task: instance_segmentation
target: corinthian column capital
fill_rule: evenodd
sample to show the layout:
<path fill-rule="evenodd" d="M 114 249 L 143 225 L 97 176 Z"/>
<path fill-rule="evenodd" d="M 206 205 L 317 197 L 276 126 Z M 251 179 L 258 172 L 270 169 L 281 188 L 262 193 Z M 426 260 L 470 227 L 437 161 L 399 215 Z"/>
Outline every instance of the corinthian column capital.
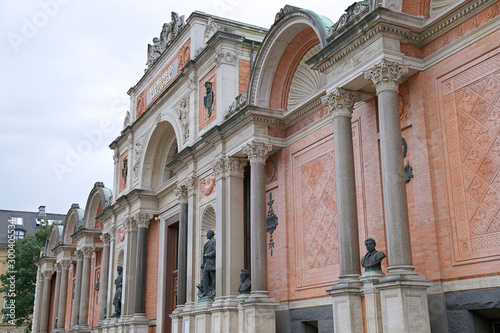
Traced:
<path fill-rule="evenodd" d="M 134 218 L 139 229 L 140 228 L 148 228 L 148 227 L 150 223 L 150 218 L 149 214 L 145 213 L 138 213 L 136 214 L 135 214 Z"/>
<path fill-rule="evenodd" d="M 387 90 L 398 91 L 399 84 L 401 79 L 404 75 L 408 73 L 408 65 L 403 65 L 397 62 L 393 62 L 382 60 L 381 62 L 375 65 L 369 70 L 364 72 L 365 79 L 372 81 L 377 91 L 377 94 L 383 91 Z"/>
<path fill-rule="evenodd" d="M 187 204 L 187 197 L 188 193 L 187 189 L 185 185 L 179 185 L 174 189 L 174 193 L 176 196 L 180 204 Z"/>
<path fill-rule="evenodd" d="M 254 142 L 247 143 L 242 149 L 243 153 L 247 155 L 250 161 L 250 164 L 264 164 L 267 158 L 267 154 L 272 150 L 272 144 L 267 144 L 263 142 Z"/>
<path fill-rule="evenodd" d="M 352 115 L 354 104 L 360 100 L 360 93 L 347 90 L 340 88 L 336 88 L 326 96 L 323 100 L 323 104 L 329 106 L 334 118 L 335 117 L 342 116 L 347 117 L 351 117 Z"/>

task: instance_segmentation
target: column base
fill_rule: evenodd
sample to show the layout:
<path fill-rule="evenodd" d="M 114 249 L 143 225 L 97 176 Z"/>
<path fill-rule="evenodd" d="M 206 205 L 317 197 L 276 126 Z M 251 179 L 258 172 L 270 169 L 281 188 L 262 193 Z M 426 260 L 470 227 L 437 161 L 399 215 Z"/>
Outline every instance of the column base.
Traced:
<path fill-rule="evenodd" d="M 356 333 L 363 333 L 363 319 L 361 299 L 361 293 L 362 285 L 360 282 L 350 278 L 348 281 L 341 281 L 326 292 L 332 297 L 332 302 L 334 326 L 335 332 Z"/>
<path fill-rule="evenodd" d="M 381 278 L 385 277 L 385 274 L 381 271 L 365 271 L 365 274 L 359 277 L 363 284 L 363 288 L 365 303 L 366 333 L 382 333 L 383 331 L 382 315 L 380 299 L 380 293 L 376 287 L 376 283 L 378 283 Z"/>
<path fill-rule="evenodd" d="M 229 332 L 236 327 L 238 327 L 238 302 L 235 296 L 223 296 L 219 297 L 216 297 L 212 305 L 211 314 L 211 333 L 220 333 Z"/>
<path fill-rule="evenodd" d="M 275 310 L 279 303 L 269 296 L 267 291 L 252 291 L 248 297 L 240 298 L 239 300 L 244 316 L 243 325 L 239 324 L 238 327 L 243 327 L 245 333 L 258 333 L 262 332 L 271 333 L 276 333 L 276 315 Z"/>
<path fill-rule="evenodd" d="M 129 332 L 132 333 L 148 333 L 149 324 L 149 320 L 145 315 L 145 313 L 136 313 L 138 314 L 134 314 L 128 324 L 129 326 Z"/>
<path fill-rule="evenodd" d="M 381 279 L 375 285 L 380 294 L 383 328 L 384 333 L 408 332 L 417 333 L 430 333 L 430 326 L 427 295 L 426 289 L 431 286 L 432 282 L 426 280 L 422 277 L 415 274 L 396 274 L 392 273 Z"/>
<path fill-rule="evenodd" d="M 211 314 L 210 310 L 212 309 L 213 300 L 208 299 L 206 300 L 201 300 L 197 303 L 195 311 L 192 313 L 194 316 L 194 332 L 199 333 L 211 333 Z"/>

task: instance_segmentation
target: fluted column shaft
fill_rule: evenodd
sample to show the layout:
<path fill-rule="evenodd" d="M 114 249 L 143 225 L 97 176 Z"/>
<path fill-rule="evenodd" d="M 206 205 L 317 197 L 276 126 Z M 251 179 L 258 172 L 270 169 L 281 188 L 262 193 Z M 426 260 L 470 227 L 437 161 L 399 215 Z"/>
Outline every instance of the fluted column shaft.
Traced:
<path fill-rule="evenodd" d="M 57 311 L 57 315 L 58 321 L 56 329 L 64 331 L 66 311 L 67 292 L 68 272 L 69 267 L 70 263 L 68 260 L 65 260 L 60 263 L 61 267 L 61 277 L 59 297 L 60 298 Z"/>
<path fill-rule="evenodd" d="M 110 234 L 104 234 L 101 238 L 103 244 L 101 278 L 101 285 L 99 303 L 99 321 L 104 320 L 108 289 L 109 287 L 108 282 L 109 284 L 109 272 L 110 242 Z"/>
<path fill-rule="evenodd" d="M 71 326 L 73 327 L 77 325 L 78 319 L 78 315 L 80 308 L 80 299 L 81 289 L 82 275 L 83 255 L 82 251 L 78 250 L 77 253 L 76 275 L 75 284 L 74 296 L 73 303 L 72 319 L 71 321 L 72 325 Z"/>
<path fill-rule="evenodd" d="M 136 218 L 138 230 L 137 241 L 136 267 L 135 284 L 135 297 L 134 314 L 146 315 L 145 314 L 146 279 L 147 265 L 147 242 L 148 228 L 150 221 L 149 215 L 145 213 L 138 213 L 135 218 Z"/>
<path fill-rule="evenodd" d="M 122 295 L 121 316 L 132 316 L 135 308 L 135 277 L 137 246 L 137 239 L 138 233 L 136 220 L 130 216 L 126 216 L 124 223 L 126 236 L 125 239 L 126 245 L 123 272 L 123 279 L 122 286 L 123 284 Z"/>
<path fill-rule="evenodd" d="M 179 201 L 180 208 L 179 215 L 179 224 L 178 247 L 178 271 L 177 294 L 177 305 L 184 305 L 186 302 L 186 292 L 187 270 L 187 239 L 188 217 L 188 208 L 187 191 L 186 186 L 182 185 L 175 189 L 175 193 Z"/>
<path fill-rule="evenodd" d="M 55 286 L 54 301 L 52 305 L 52 314 L 51 331 L 55 329 L 56 327 L 56 319 L 58 315 L 58 310 L 60 298 L 60 294 L 61 274 L 61 269 L 59 264 L 56 264 L 56 281 Z"/>
<path fill-rule="evenodd" d="M 259 142 L 253 142 L 246 145 L 243 149 L 243 153 L 248 155 L 250 162 L 250 171 L 251 175 L 250 190 L 251 201 L 250 206 L 251 254 L 252 258 L 251 265 L 251 270 L 252 292 L 267 292 L 267 265 L 266 208 L 265 185 L 266 180 L 265 171 L 265 163 L 268 153 L 272 150 L 272 145 Z"/>
<path fill-rule="evenodd" d="M 389 274 L 397 274 L 412 273 L 414 269 L 412 259 L 406 186 L 402 148 L 402 139 L 398 100 L 398 89 L 401 77 L 408 72 L 408 66 L 404 66 L 394 62 L 383 61 L 364 74 L 365 78 L 372 80 L 377 91 L 379 115 L 382 174 L 385 219 L 389 266 L 388 270 Z"/>
<path fill-rule="evenodd" d="M 52 271 L 44 271 L 43 274 L 44 281 L 42 299 L 42 308 L 40 322 L 41 322 L 40 327 L 40 332 L 44 333 L 48 332 L 49 309 L 50 307 L 50 292 Z"/>
<path fill-rule="evenodd" d="M 360 274 L 360 263 L 357 206 L 355 174 L 351 118 L 354 104 L 359 100 L 359 94 L 341 89 L 336 89 L 329 94 L 327 100 L 332 112 L 334 119 L 335 170 L 338 232 L 339 242 L 340 266 L 340 280 L 351 280 L 359 282 L 357 278 Z"/>
<path fill-rule="evenodd" d="M 79 326 L 84 327 L 88 326 L 88 313 L 89 299 L 90 277 L 90 273 L 91 257 L 93 252 L 92 248 L 88 247 L 83 249 L 83 253 L 84 257 L 83 261 L 82 278 L 81 286 L 80 307 Z"/>

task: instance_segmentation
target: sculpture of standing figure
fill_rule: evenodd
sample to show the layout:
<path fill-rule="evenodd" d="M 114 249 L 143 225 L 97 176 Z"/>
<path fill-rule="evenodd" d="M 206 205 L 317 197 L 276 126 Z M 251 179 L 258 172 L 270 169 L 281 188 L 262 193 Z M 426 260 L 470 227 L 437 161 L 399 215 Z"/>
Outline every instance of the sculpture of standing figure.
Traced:
<path fill-rule="evenodd" d="M 203 272 L 202 279 L 201 283 L 197 285 L 199 292 L 198 294 L 200 298 L 209 299 L 215 298 L 215 289 L 216 267 L 216 240 L 213 238 L 215 234 L 213 230 L 208 230 L 206 236 L 208 240 L 205 244 L 203 252 L 203 262 L 201 268 Z"/>
<path fill-rule="evenodd" d="M 381 265 L 381 261 L 386 257 L 385 253 L 377 251 L 375 248 L 376 244 L 375 240 L 373 238 L 369 238 L 365 240 L 365 245 L 368 252 L 361 258 L 361 265 L 365 268 L 365 272 L 373 271 L 377 271 L 382 272 Z"/>
<path fill-rule="evenodd" d="M 113 299 L 113 304 L 115 308 L 115 313 L 111 316 L 114 317 L 120 317 L 121 315 L 121 305 L 122 285 L 123 276 L 122 274 L 123 270 L 123 266 L 118 266 L 117 269 L 118 273 L 118 277 L 114 281 L 116 289 L 115 290 L 115 295 Z"/>

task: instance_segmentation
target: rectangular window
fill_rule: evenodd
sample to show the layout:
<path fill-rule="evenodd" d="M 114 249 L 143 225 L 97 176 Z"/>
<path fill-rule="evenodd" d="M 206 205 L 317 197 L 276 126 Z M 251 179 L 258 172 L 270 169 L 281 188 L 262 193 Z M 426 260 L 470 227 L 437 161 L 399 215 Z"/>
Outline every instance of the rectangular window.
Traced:
<path fill-rule="evenodd" d="M 24 238 L 25 234 L 25 231 L 21 230 L 15 230 L 14 233 L 15 240 L 18 240 Z"/>
<path fill-rule="evenodd" d="M 23 218 L 21 217 L 12 217 L 10 218 L 11 224 L 19 225 L 23 225 Z"/>

